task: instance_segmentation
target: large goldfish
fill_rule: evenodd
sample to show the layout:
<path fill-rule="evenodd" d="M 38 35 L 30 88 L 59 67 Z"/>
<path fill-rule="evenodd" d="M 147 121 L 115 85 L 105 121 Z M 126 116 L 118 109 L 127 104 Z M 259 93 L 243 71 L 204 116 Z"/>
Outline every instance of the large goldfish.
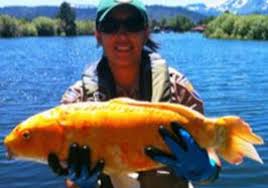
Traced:
<path fill-rule="evenodd" d="M 119 98 L 104 102 L 89 102 L 61 105 L 31 117 L 20 124 L 5 138 L 4 143 L 8 151 L 10 156 L 46 162 L 49 153 L 53 152 L 58 156 L 61 161 L 66 161 L 69 145 L 76 142 L 80 145 L 88 145 L 91 149 L 92 161 L 93 163 L 100 159 L 105 160 L 105 167 L 104 171 L 108 174 L 119 174 L 156 169 L 162 166 L 162 165 L 153 161 L 143 153 L 146 146 L 152 145 L 168 152 L 167 146 L 159 135 L 158 130 L 161 125 L 165 126 L 170 130 L 170 122 L 177 122 L 187 130 L 194 138 L 201 148 L 212 150 L 228 162 L 232 164 L 239 164 L 245 156 L 262 163 L 261 159 L 254 147 L 253 144 L 263 144 L 262 138 L 253 133 L 248 124 L 240 118 L 236 116 L 228 116 L 216 118 L 208 118 L 196 111 L 182 105 L 162 102 L 154 103 L 137 101 L 124 98 Z"/>

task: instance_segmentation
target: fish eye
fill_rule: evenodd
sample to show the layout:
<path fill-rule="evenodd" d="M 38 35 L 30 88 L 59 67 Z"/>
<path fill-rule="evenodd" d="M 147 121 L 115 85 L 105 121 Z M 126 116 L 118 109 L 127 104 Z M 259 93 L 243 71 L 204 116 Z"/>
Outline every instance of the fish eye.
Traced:
<path fill-rule="evenodd" d="M 30 137 L 30 132 L 29 131 L 25 131 L 22 135 L 24 139 L 28 140 Z"/>

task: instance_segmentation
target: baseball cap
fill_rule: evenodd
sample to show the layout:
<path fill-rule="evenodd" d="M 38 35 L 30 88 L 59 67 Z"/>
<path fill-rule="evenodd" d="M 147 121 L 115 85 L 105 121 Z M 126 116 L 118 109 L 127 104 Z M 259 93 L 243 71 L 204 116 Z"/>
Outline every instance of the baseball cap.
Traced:
<path fill-rule="evenodd" d="M 104 20 L 105 16 L 110 12 L 111 12 L 112 9 L 121 5 L 130 5 L 134 7 L 140 12 L 144 19 L 145 23 L 148 23 L 148 18 L 146 8 L 142 1 L 138 0 L 100 0 L 99 4 L 97 8 L 97 14 L 96 21 L 96 25 Z"/>

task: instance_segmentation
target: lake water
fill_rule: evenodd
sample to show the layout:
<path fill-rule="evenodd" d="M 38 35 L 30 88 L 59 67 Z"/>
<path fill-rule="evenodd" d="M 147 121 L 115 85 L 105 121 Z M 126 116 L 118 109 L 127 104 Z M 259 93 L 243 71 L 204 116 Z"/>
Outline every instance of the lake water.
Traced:
<path fill-rule="evenodd" d="M 159 51 L 169 64 L 185 73 L 192 82 L 205 102 L 206 116 L 218 116 L 231 114 L 240 116 L 251 124 L 255 132 L 263 137 L 267 144 L 256 147 L 264 162 L 264 166 L 251 160 L 246 159 L 242 165 L 234 166 L 224 163 L 222 172 L 218 181 L 211 185 L 198 187 L 213 187 L 222 188 L 227 186 L 233 188 L 266 188 L 268 184 L 268 150 L 267 146 L 268 128 L 268 66 L 268 42 L 252 41 L 214 40 L 208 39 L 199 34 L 171 34 L 156 34 L 151 37 L 161 45 Z M 57 105 L 65 89 L 79 78 L 86 64 L 97 60 L 101 53 L 101 48 L 96 48 L 95 38 L 87 37 L 65 38 L 61 37 L 37 38 L 0 39 L 0 169 L 0 188 L 8 187 L 13 188 L 51 188 L 63 187 L 63 177 L 57 177 L 44 165 L 30 162 L 13 160 L 9 161 L 5 159 L 5 150 L 3 146 L 3 138 L 17 123 L 38 112 Z"/>

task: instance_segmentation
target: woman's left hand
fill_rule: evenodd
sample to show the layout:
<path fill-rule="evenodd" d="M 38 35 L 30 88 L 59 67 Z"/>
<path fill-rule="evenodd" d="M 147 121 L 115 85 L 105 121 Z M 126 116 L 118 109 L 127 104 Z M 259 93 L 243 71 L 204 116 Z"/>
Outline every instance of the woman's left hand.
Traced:
<path fill-rule="evenodd" d="M 67 164 L 68 162 L 68 168 L 64 168 L 62 167 L 58 158 L 54 153 L 50 153 L 48 157 L 48 164 L 51 169 L 58 175 L 65 175 L 67 178 L 66 183 L 67 187 L 72 188 L 70 187 L 90 188 L 95 188 L 99 186 L 97 186 L 98 180 L 101 174 L 104 167 L 104 162 L 103 160 L 99 160 L 93 169 L 91 169 L 91 163 L 90 156 L 91 158 L 90 152 L 90 148 L 86 146 L 80 146 L 77 144 L 72 144 L 69 149 L 68 159 Z"/>
<path fill-rule="evenodd" d="M 171 125 L 172 129 L 175 134 L 172 133 L 162 126 L 159 128 L 159 132 L 165 142 L 169 148 L 171 152 L 171 154 L 166 153 L 155 147 L 151 146 L 145 148 L 145 152 L 150 158 L 167 166 L 174 172 L 176 176 L 184 177 L 186 179 L 192 181 L 205 181 L 211 179 L 213 176 L 213 180 L 217 178 L 219 170 L 214 160 L 210 159 L 206 150 L 199 147 L 198 145 L 189 133 L 177 123 L 173 122 Z"/>

